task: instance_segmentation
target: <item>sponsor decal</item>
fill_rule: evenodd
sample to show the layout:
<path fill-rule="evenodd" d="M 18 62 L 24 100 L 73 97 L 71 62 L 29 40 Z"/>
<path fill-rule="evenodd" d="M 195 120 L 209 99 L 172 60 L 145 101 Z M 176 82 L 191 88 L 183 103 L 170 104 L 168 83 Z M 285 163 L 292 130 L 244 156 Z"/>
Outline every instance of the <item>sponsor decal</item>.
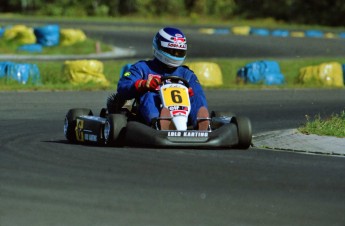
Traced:
<path fill-rule="evenodd" d="M 176 110 L 184 111 L 188 111 L 188 107 L 184 106 L 170 106 L 167 108 L 171 111 L 178 111 Z"/>
<path fill-rule="evenodd" d="M 125 72 L 124 75 L 126 77 L 130 76 L 132 74 L 129 72 Z"/>
<path fill-rule="evenodd" d="M 91 134 L 84 134 L 84 140 L 95 142 L 97 142 L 97 135 Z"/>
<path fill-rule="evenodd" d="M 175 34 L 174 40 L 173 38 L 174 43 L 169 43 L 169 47 L 182 49 L 186 49 L 187 48 L 186 41 L 186 40 L 182 35 L 177 33 L 178 34 Z"/>
<path fill-rule="evenodd" d="M 177 33 L 177 35 L 176 33 L 174 38 L 173 36 L 173 41 L 176 42 L 186 42 L 186 40 L 181 34 Z"/>
<path fill-rule="evenodd" d="M 182 136 L 182 132 L 178 131 L 171 131 L 169 132 L 168 133 L 168 137 L 181 137 Z"/>
<path fill-rule="evenodd" d="M 84 121 L 79 119 L 77 119 L 75 131 L 76 135 L 76 140 L 80 142 L 83 142 L 84 140 L 83 127 L 84 129 Z"/>
<path fill-rule="evenodd" d="M 186 137 L 208 137 L 208 132 L 203 132 L 191 131 L 189 132 L 183 132 L 183 136 Z"/>
<path fill-rule="evenodd" d="M 208 137 L 208 132 L 191 131 L 169 131 L 168 133 L 168 137 Z"/>
<path fill-rule="evenodd" d="M 184 51 L 187 47 L 186 44 L 176 43 L 169 43 L 168 46 L 174 48 L 183 49 Z"/>
<path fill-rule="evenodd" d="M 161 45 L 163 47 L 167 47 L 177 49 L 186 50 L 187 48 L 187 44 L 185 43 L 169 42 L 163 42 L 162 40 Z"/>
<path fill-rule="evenodd" d="M 182 115 L 186 116 L 187 114 L 187 112 L 182 110 L 173 110 L 172 113 L 174 116 L 177 115 Z"/>

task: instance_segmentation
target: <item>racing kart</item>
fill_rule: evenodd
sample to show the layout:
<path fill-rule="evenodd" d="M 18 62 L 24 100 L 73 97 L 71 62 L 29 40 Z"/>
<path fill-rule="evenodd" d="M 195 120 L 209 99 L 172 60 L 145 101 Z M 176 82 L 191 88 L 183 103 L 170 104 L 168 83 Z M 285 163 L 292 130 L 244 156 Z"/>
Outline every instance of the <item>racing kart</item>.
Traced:
<path fill-rule="evenodd" d="M 73 143 L 81 143 L 102 145 L 119 146 L 160 147 L 170 147 L 225 148 L 249 149 L 252 141 L 252 135 L 251 122 L 247 117 L 237 116 L 230 112 L 222 112 L 212 111 L 209 118 L 198 118 L 198 120 L 209 120 L 210 124 L 207 130 L 196 130 L 189 124 L 188 117 L 191 106 L 188 91 L 189 85 L 187 81 L 179 77 L 173 76 L 167 76 L 162 78 L 162 84 L 159 91 L 162 102 L 162 107 L 167 108 L 170 113 L 170 117 L 161 117 L 157 120 L 172 120 L 174 127 L 173 129 L 165 130 L 145 124 L 140 116 L 137 109 L 139 104 L 137 100 L 126 100 L 125 104 L 120 103 L 120 108 L 114 112 L 109 113 L 109 109 L 103 108 L 98 116 L 93 114 L 90 109 L 82 108 L 77 108 L 71 109 L 67 112 L 64 123 L 64 133 L 67 140 Z"/>

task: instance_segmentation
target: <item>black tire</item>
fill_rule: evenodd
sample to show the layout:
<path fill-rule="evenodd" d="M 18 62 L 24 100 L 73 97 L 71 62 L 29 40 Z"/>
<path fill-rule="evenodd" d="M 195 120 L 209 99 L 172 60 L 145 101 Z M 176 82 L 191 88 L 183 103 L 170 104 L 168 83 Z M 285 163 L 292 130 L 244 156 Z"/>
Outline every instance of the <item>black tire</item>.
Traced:
<path fill-rule="evenodd" d="M 123 146 L 124 144 L 124 139 L 127 122 L 127 118 L 125 115 L 121 114 L 111 114 L 107 116 L 105 124 L 103 130 L 104 142 L 106 145 L 117 146 Z"/>
<path fill-rule="evenodd" d="M 237 146 L 236 147 L 236 148 L 243 149 L 247 149 L 251 146 L 252 142 L 252 128 L 250 120 L 246 117 L 236 117 L 236 122 L 237 126 L 238 134 L 239 141 Z"/>
<path fill-rule="evenodd" d="M 214 130 L 219 128 L 225 124 L 228 123 L 230 123 L 230 120 L 225 120 L 221 117 L 227 117 L 231 118 L 235 116 L 236 115 L 232 112 L 222 111 L 211 111 L 210 118 L 211 116 L 211 129 Z"/>
<path fill-rule="evenodd" d="M 76 108 L 74 109 L 70 109 L 66 115 L 65 117 L 64 126 L 64 133 L 67 140 L 73 143 L 77 142 L 76 137 L 75 129 L 76 127 L 76 118 L 83 115 L 93 115 L 92 111 L 90 109 L 84 108 Z"/>
<path fill-rule="evenodd" d="M 126 99 L 122 98 L 118 93 L 114 93 L 110 95 L 107 100 L 107 107 L 109 114 L 115 114 L 120 113 L 122 108 L 126 102 Z"/>
<path fill-rule="evenodd" d="M 228 111 L 211 111 L 211 118 L 214 117 L 222 117 L 220 116 L 232 117 L 236 116 L 236 114 L 232 112 Z"/>

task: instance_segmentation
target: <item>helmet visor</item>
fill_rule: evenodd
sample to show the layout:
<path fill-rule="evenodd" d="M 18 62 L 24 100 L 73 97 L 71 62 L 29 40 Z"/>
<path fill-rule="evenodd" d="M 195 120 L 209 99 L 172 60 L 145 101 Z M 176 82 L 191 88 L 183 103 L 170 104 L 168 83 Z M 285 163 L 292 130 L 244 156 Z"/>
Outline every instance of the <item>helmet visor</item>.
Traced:
<path fill-rule="evenodd" d="M 185 57 L 186 55 L 186 50 L 178 49 L 163 47 L 161 47 L 161 50 L 173 56 L 178 57 Z"/>

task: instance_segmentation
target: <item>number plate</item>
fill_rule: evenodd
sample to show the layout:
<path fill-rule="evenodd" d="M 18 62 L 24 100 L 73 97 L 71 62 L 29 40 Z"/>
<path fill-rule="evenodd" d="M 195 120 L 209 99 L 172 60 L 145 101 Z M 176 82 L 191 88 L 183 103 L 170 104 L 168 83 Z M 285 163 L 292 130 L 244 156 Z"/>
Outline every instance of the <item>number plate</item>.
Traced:
<path fill-rule="evenodd" d="M 184 106 L 189 107 L 190 105 L 189 100 L 189 96 L 187 91 L 186 88 L 182 87 L 166 87 L 161 90 L 164 101 L 164 105 L 167 107 L 172 106 Z"/>

